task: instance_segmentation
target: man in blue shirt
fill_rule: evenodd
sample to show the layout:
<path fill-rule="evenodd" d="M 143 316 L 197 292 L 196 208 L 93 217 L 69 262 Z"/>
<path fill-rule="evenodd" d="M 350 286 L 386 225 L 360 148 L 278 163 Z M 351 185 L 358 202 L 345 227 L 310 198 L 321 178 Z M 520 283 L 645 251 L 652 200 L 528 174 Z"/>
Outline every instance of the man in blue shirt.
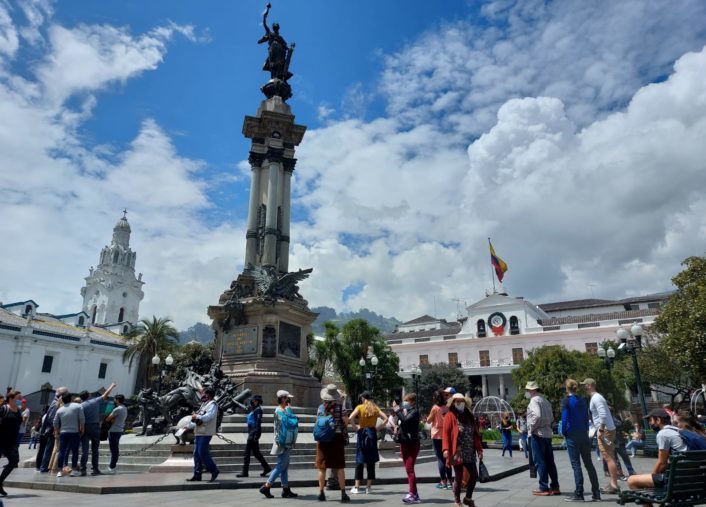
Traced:
<path fill-rule="evenodd" d="M 247 417 L 248 435 L 245 452 L 242 472 L 235 476 L 240 478 L 248 477 L 251 453 L 260 462 L 264 471 L 259 475 L 262 477 L 267 477 L 271 471 L 271 468 L 261 453 L 259 446 L 259 441 L 262 431 L 262 420 L 263 412 L 261 407 L 263 400 L 261 395 L 254 395 L 250 401 L 251 410 Z"/>
<path fill-rule="evenodd" d="M 92 475 L 100 475 L 99 464 L 100 424 L 100 411 L 101 401 L 105 402 L 116 385 L 112 383 L 101 397 L 89 399 L 90 395 L 86 390 L 82 391 L 79 395 L 82 401 L 81 406 L 83 409 L 85 420 L 85 430 L 81 438 L 81 458 L 80 462 L 81 472 L 81 476 L 87 476 L 87 467 L 89 444 L 91 448 Z"/>
<path fill-rule="evenodd" d="M 576 488 L 573 495 L 565 498 L 566 502 L 584 502 L 584 496 L 583 475 L 581 467 L 581 459 L 587 470 L 591 484 L 592 494 L 592 501 L 600 501 L 600 486 L 596 471 L 591 458 L 591 443 L 588 436 L 589 418 L 589 411 L 587 401 L 577 395 L 578 383 L 573 379 L 567 379 L 565 383 L 567 395 L 562 401 L 561 422 L 561 431 L 566 441 L 566 445 L 574 474 Z"/>

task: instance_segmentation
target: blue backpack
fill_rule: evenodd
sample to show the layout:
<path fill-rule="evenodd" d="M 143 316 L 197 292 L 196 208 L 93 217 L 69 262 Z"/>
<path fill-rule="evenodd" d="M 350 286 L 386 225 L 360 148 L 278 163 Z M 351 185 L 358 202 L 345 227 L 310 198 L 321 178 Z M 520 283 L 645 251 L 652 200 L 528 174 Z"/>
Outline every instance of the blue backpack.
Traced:
<path fill-rule="evenodd" d="M 335 436 L 335 424 L 333 415 L 325 413 L 324 407 L 322 404 L 318 410 L 315 424 L 313 430 L 313 434 L 315 441 L 324 443 L 331 442 Z"/>
<path fill-rule="evenodd" d="M 693 451 L 706 450 L 706 438 L 693 431 L 683 429 L 679 429 L 679 434 L 686 445 L 688 451 Z"/>
<path fill-rule="evenodd" d="M 279 412 L 280 420 L 280 424 L 279 431 L 277 435 L 276 443 L 281 447 L 289 448 L 293 447 L 296 442 L 298 435 L 298 430 L 299 418 L 295 415 L 293 413 L 289 407 L 284 411 Z"/>

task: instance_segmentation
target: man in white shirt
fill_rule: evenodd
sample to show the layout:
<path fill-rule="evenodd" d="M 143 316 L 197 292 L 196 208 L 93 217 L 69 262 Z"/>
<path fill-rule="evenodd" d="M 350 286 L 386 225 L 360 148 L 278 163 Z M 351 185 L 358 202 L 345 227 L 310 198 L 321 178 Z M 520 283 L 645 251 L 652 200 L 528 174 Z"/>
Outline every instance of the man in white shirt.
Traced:
<path fill-rule="evenodd" d="M 668 477 L 666 473 L 667 469 L 668 460 L 671 453 L 682 452 L 687 451 L 687 446 L 679 433 L 679 429 L 671 424 L 671 416 L 667 411 L 661 408 L 655 408 L 648 414 L 649 418 L 650 428 L 657 432 L 656 439 L 658 450 L 658 457 L 651 474 L 641 474 L 628 477 L 628 486 L 632 489 L 649 489 L 659 487 L 663 487 L 667 482 Z"/>
<path fill-rule="evenodd" d="M 596 381 L 592 378 L 587 378 L 581 383 L 590 397 L 590 402 L 589 407 L 593 424 L 596 429 L 596 435 L 598 444 L 602 457 L 607 465 L 610 477 L 610 483 L 607 487 L 601 488 L 601 492 L 605 494 L 619 494 L 620 490 L 618 486 L 618 471 L 616 463 L 614 459 L 615 453 L 616 429 L 608 404 L 604 397 L 596 391 Z"/>
<path fill-rule="evenodd" d="M 539 488 L 532 492 L 534 496 L 548 496 L 561 494 L 558 479 L 557 469 L 554 459 L 552 444 L 553 432 L 551 426 L 553 419 L 553 411 L 551 405 L 541 394 L 537 382 L 531 381 L 526 384 L 526 390 L 529 394 L 530 400 L 527 410 L 527 426 L 533 459 L 537 469 Z"/>

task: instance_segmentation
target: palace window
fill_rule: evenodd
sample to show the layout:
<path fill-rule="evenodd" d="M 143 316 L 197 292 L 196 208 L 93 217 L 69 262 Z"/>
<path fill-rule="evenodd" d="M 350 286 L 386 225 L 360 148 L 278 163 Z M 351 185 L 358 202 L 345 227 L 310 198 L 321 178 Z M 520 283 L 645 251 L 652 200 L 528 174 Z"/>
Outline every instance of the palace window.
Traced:
<path fill-rule="evenodd" d="M 81 315 L 78 319 L 78 326 L 84 326 L 85 322 L 85 318 L 82 316 Z"/>
<path fill-rule="evenodd" d="M 99 366 L 98 378 L 100 379 L 104 379 L 106 378 L 107 368 L 107 363 L 103 362 L 101 362 Z"/>
<path fill-rule="evenodd" d="M 598 344 L 595 342 L 590 342 L 585 344 L 585 346 L 586 352 L 592 355 L 597 355 L 598 348 Z"/>
<path fill-rule="evenodd" d="M 513 348 L 512 350 L 513 364 L 517 365 L 521 364 L 524 359 L 524 357 L 523 348 Z"/>
<path fill-rule="evenodd" d="M 489 351 L 487 350 L 480 350 L 479 353 L 480 367 L 485 367 L 490 366 L 490 360 Z"/>
<path fill-rule="evenodd" d="M 457 366 L 458 364 L 458 354 L 455 352 L 451 353 L 448 353 L 448 362 L 450 366 Z"/>
<path fill-rule="evenodd" d="M 486 329 L 484 320 L 481 319 L 477 321 L 477 336 L 480 338 L 486 337 Z"/>
<path fill-rule="evenodd" d="M 420 355 L 419 358 L 419 365 L 428 365 L 429 363 L 428 355 Z"/>
<path fill-rule="evenodd" d="M 92 314 L 91 323 L 94 324 L 95 324 L 97 311 L 97 307 L 95 305 L 92 310 Z"/>
<path fill-rule="evenodd" d="M 124 318 L 125 309 L 121 307 L 119 311 L 118 322 L 123 322 Z"/>
<path fill-rule="evenodd" d="M 519 326 L 519 322 L 516 316 L 511 316 L 509 320 L 510 328 L 510 334 L 512 335 L 516 335 L 520 333 Z"/>
<path fill-rule="evenodd" d="M 43 359 L 42 369 L 42 373 L 51 373 L 53 362 L 54 357 L 50 355 L 45 355 Z"/>

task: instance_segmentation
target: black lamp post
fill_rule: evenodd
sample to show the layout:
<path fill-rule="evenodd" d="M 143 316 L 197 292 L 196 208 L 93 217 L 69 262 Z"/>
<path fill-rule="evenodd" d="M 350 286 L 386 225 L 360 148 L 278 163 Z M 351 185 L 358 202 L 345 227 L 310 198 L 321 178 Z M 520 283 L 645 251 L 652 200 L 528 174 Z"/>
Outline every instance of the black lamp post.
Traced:
<path fill-rule="evenodd" d="M 360 366 L 363 368 L 364 374 L 366 381 L 366 389 L 372 393 L 373 388 L 372 373 L 367 367 L 367 362 L 365 357 L 362 357 L 359 362 Z M 373 354 L 370 358 L 370 363 L 377 372 L 377 366 L 379 361 L 377 357 Z"/>
<path fill-rule="evenodd" d="M 610 374 L 611 370 L 612 372 L 613 362 L 616 355 L 615 351 L 611 346 L 607 350 L 602 347 L 599 347 L 597 353 L 598 356 L 603 359 L 607 368 Z"/>
<path fill-rule="evenodd" d="M 163 378 L 166 373 L 165 369 L 161 369 L 159 374 L 159 378 L 157 391 L 157 395 L 161 397 L 161 393 Z M 155 367 L 159 367 L 161 360 L 160 356 L 156 352 L 151 361 Z M 170 353 L 165 359 L 165 364 L 167 368 L 173 364 L 174 360 Z"/>
<path fill-rule="evenodd" d="M 419 384 L 421 377 L 421 370 L 419 366 L 414 366 L 411 370 L 411 374 L 412 376 L 415 392 L 419 397 Z"/>
<path fill-rule="evenodd" d="M 621 342 L 617 350 L 623 350 L 629 354 L 632 358 L 633 369 L 637 386 L 639 400 L 641 405 L 643 424 L 643 428 L 649 428 L 649 420 L 647 416 L 647 407 L 645 399 L 637 356 L 637 351 L 642 349 L 642 337 L 643 329 L 638 323 L 631 327 L 630 334 L 627 330 L 620 328 L 616 331 L 616 335 Z M 629 338 L 632 334 L 632 339 Z"/>

